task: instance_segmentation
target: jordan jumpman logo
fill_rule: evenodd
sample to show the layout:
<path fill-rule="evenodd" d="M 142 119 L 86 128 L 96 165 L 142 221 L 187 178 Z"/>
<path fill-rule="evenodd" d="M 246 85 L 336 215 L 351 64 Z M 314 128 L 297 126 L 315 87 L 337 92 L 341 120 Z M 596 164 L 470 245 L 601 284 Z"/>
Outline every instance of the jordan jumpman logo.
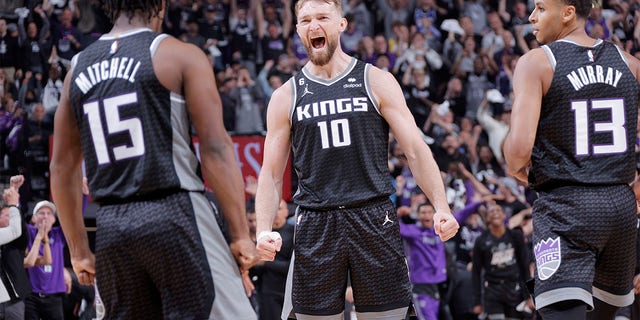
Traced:
<path fill-rule="evenodd" d="M 301 96 L 302 97 L 303 97 L 307 94 L 313 94 L 313 92 L 311 92 L 308 88 L 308 84 L 306 84 L 305 87 L 304 91 Z"/>
<path fill-rule="evenodd" d="M 388 223 L 394 224 L 393 223 L 393 221 L 389 218 L 388 214 L 390 213 L 387 212 L 385 217 L 385 221 L 383 222 L 383 226 L 387 224 Z"/>

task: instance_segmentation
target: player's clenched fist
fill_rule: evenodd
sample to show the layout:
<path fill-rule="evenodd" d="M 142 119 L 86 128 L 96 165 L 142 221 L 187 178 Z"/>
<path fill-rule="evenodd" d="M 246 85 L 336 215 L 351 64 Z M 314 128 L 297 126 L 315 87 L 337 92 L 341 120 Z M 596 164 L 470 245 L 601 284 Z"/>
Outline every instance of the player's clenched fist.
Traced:
<path fill-rule="evenodd" d="M 457 232 L 459 228 L 459 224 L 453 215 L 449 213 L 436 212 L 434 219 L 434 227 L 436 234 L 438 234 L 443 242 L 448 240 L 452 238 Z"/>
<path fill-rule="evenodd" d="M 282 244 L 282 239 L 279 233 L 274 231 L 269 232 L 267 231 L 263 231 L 259 233 L 257 239 L 257 243 L 256 247 L 260 255 L 260 259 L 266 261 L 273 261 L 275 257 L 276 253 L 280 251 Z"/>

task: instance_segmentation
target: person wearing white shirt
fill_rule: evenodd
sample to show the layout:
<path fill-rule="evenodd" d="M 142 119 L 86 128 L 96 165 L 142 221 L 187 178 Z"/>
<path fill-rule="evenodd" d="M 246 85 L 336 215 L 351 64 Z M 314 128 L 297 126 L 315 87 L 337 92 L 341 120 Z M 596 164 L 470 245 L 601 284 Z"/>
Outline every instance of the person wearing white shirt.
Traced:
<path fill-rule="evenodd" d="M 44 92 L 42 98 L 42 102 L 46 113 L 45 122 L 53 123 L 53 117 L 57 108 L 59 102 L 60 94 L 62 91 L 63 86 L 63 82 L 60 78 L 59 74 L 60 72 L 59 68 L 60 68 L 57 64 L 53 64 L 50 68 L 49 73 L 49 78 L 44 88 Z"/>

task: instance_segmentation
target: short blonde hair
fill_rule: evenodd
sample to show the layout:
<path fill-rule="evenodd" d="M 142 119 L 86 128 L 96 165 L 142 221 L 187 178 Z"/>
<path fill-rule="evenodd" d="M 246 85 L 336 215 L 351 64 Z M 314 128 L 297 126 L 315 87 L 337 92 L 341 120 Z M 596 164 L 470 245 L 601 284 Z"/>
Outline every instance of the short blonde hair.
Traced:
<path fill-rule="evenodd" d="M 342 0 L 298 0 L 295 5 L 295 10 L 296 18 L 302 5 L 307 2 L 312 1 L 324 1 L 325 3 L 333 5 L 338 11 L 341 17 L 343 15 L 342 12 Z"/>

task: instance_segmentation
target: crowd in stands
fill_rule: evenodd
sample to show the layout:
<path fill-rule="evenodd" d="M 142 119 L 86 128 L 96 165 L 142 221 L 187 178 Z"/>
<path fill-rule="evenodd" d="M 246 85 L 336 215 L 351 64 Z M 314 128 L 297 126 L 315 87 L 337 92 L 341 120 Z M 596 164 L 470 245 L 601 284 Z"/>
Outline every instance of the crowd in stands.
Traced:
<path fill-rule="evenodd" d="M 533 264 L 529 238 L 532 231 L 530 206 L 536 194 L 505 175 L 501 144 L 508 130 L 512 98 L 512 74 L 519 57 L 538 46 L 527 18 L 534 5 L 530 0 L 344 0 L 342 6 L 348 25 L 341 38 L 342 47 L 348 53 L 394 74 L 402 88 L 409 107 L 436 159 L 447 187 L 448 199 L 462 227 L 457 237 L 443 245 L 435 240 L 414 241 L 410 238 L 429 231 L 433 208 L 424 205 L 426 198 L 413 179 L 405 157 L 391 135 L 389 153 L 390 180 L 397 186 L 395 198 L 408 250 L 432 250 L 415 247 L 433 245 L 438 258 L 410 262 L 413 272 L 428 272 L 424 277 L 415 277 L 418 297 L 439 311 L 440 319 L 475 319 L 487 311 L 487 298 L 481 296 L 490 281 L 512 281 L 519 286 L 518 296 L 504 309 L 526 310 L 523 280 L 530 278 Z M 0 171 L 3 177 L 20 174 L 27 178 L 20 192 L 21 206 L 49 198 L 48 164 L 49 138 L 53 130 L 53 120 L 64 78 L 73 57 L 109 30 L 111 26 L 96 0 L 0 0 Z M 265 108 L 273 91 L 302 69 L 308 56 L 295 29 L 294 0 L 169 0 L 163 27 L 165 32 L 199 47 L 210 59 L 222 100 L 225 127 L 232 135 L 265 134 Z M 616 43 L 623 50 L 640 58 L 640 0 L 605 0 L 593 8 L 586 29 L 592 37 Z M 495 250 L 475 246 L 475 240 L 488 232 L 512 235 L 500 248 L 501 258 L 487 261 L 486 255 L 497 254 Z M 272 300 L 275 292 L 257 287 L 257 292 L 264 290 Z M 443 261 L 446 272 L 435 265 L 424 265 Z M 522 312 L 517 317 L 531 317 L 530 313 Z"/>

